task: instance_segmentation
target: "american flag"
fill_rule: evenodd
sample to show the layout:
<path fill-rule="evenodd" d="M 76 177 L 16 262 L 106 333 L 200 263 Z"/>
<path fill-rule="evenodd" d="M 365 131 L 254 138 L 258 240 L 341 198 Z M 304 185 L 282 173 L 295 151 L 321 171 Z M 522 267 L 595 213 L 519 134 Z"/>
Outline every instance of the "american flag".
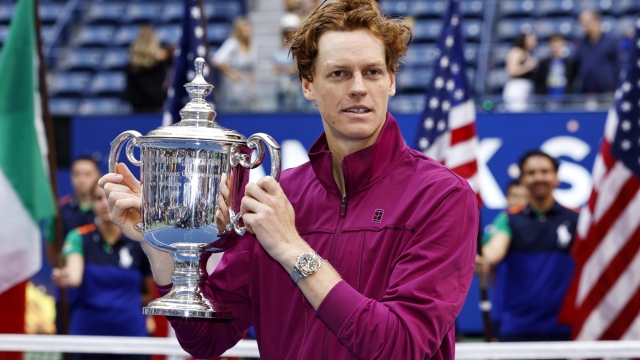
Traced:
<path fill-rule="evenodd" d="M 460 5 L 458 0 L 450 0 L 439 41 L 440 56 L 435 65 L 434 75 L 427 91 L 426 103 L 419 126 L 417 140 L 414 147 L 420 150 L 428 156 L 442 163 L 460 176 L 466 179 L 477 194 L 479 190 L 479 183 L 477 159 L 477 153 L 478 141 L 475 123 L 475 107 L 469 93 L 465 69 Z"/>
<path fill-rule="evenodd" d="M 207 59 L 207 52 L 206 31 L 203 10 L 198 0 L 184 0 L 184 5 L 185 9 L 181 24 L 182 37 L 174 55 L 173 75 L 174 74 L 172 85 L 169 87 L 163 118 L 163 125 L 168 125 L 180 121 L 179 112 L 190 99 L 189 95 L 183 85 L 192 81 L 195 75 L 194 61 L 198 56 Z M 210 70 L 205 60 L 205 67 L 203 73 L 205 78 L 209 83 Z"/>
<path fill-rule="evenodd" d="M 589 202 L 581 209 L 573 252 L 577 267 L 560 315 L 560 320 L 572 325 L 572 338 L 580 340 L 640 339 L 640 17 L 635 24 L 635 37 L 623 79 L 615 96 L 615 106 L 609 111 L 599 154 L 596 158 L 593 170 L 594 187 Z"/>

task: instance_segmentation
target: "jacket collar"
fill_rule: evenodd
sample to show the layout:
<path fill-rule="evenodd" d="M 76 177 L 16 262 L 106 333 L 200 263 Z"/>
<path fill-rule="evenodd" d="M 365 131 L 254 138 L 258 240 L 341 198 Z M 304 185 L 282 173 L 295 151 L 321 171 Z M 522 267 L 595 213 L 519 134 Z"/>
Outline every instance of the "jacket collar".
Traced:
<path fill-rule="evenodd" d="M 391 171 L 401 154 L 409 149 L 404 142 L 398 123 L 391 114 L 387 112 L 386 120 L 376 142 L 370 146 L 345 157 L 342 164 L 345 181 L 345 188 L 347 195 L 358 192 L 374 182 L 383 175 Z M 339 192 L 333 177 L 332 166 L 332 155 L 328 147 L 326 136 L 324 131 L 309 150 L 310 163 L 317 178 L 327 190 L 335 193 Z"/>
<path fill-rule="evenodd" d="M 556 214 L 561 213 L 564 209 L 565 208 L 556 201 L 554 201 L 554 203 L 551 208 L 550 208 L 544 213 L 540 215 L 545 215 Z M 530 205 L 529 204 L 524 208 L 523 213 L 528 216 L 534 216 L 536 215 L 536 211 L 532 209 Z"/>

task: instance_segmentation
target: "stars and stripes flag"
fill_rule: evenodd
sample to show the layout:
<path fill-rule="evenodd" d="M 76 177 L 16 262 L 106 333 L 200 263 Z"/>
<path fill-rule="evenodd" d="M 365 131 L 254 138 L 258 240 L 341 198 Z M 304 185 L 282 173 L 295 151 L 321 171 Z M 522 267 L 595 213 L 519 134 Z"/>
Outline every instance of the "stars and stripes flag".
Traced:
<path fill-rule="evenodd" d="M 572 338 L 579 340 L 599 340 L 640 339 L 640 17 L 635 24 L 635 38 L 626 68 L 624 78 L 616 92 L 614 108 L 609 110 L 600 151 L 596 158 L 592 174 L 594 185 L 589 201 L 581 210 L 572 254 L 576 262 L 576 271 L 560 314 L 560 320 L 572 326 Z"/>
<path fill-rule="evenodd" d="M 163 118 L 163 125 L 168 125 L 180 121 L 179 112 L 190 99 L 189 95 L 183 85 L 192 81 L 195 75 L 194 60 L 199 57 L 207 58 L 206 24 L 201 3 L 197 0 L 184 0 L 184 12 L 181 24 L 181 29 L 182 33 L 180 42 L 174 54 L 173 71 L 173 81 L 168 91 Z M 209 78 L 210 70 L 206 60 L 203 74 L 206 80 L 211 83 Z"/>
<path fill-rule="evenodd" d="M 435 160 L 440 162 L 460 176 L 466 179 L 477 194 L 479 190 L 479 181 L 477 159 L 477 153 L 478 141 L 475 123 L 475 107 L 470 95 L 466 76 L 464 55 L 460 5 L 458 0 L 450 0 L 439 41 L 439 59 L 435 62 L 434 74 L 431 82 L 427 89 L 426 102 L 417 133 L 416 148 Z"/>

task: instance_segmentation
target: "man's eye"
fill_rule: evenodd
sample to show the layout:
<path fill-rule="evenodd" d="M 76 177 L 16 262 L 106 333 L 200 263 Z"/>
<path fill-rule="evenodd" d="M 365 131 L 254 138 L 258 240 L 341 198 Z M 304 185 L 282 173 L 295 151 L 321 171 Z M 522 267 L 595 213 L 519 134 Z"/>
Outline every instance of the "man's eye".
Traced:
<path fill-rule="evenodd" d="M 377 75 L 381 73 L 379 70 L 375 70 L 376 69 L 372 70 L 369 70 L 369 74 L 372 75 Z"/>
<path fill-rule="evenodd" d="M 344 71 L 335 71 L 330 74 L 334 77 L 339 77 L 343 75 L 344 75 Z"/>

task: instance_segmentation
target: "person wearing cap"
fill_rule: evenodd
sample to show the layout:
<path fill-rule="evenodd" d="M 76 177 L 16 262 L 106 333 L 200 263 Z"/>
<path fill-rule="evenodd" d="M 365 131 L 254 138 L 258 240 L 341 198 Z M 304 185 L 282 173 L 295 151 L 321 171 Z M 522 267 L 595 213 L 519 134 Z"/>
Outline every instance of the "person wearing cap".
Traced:
<path fill-rule="evenodd" d="M 302 110 L 306 108 L 308 103 L 302 94 L 297 66 L 293 58 L 290 53 L 290 47 L 288 43 L 293 37 L 300 24 L 300 19 L 298 15 L 291 13 L 286 13 L 280 20 L 280 33 L 283 40 L 279 48 L 272 53 L 272 60 L 275 72 L 278 76 L 276 86 L 276 94 L 278 107 L 278 111 L 284 112 Z"/>
<path fill-rule="evenodd" d="M 247 231 L 234 247 L 225 252 L 219 265 L 200 286 L 205 296 L 228 307 L 234 317 L 229 323 L 170 318 L 181 346 L 196 358 L 218 357 L 242 339 L 250 325 L 255 328 L 261 359 L 298 359 L 455 359 L 455 320 L 464 303 L 473 276 L 479 220 L 477 197 L 467 182 L 436 161 L 405 145 L 397 120 L 387 111 L 389 96 L 395 95 L 395 74 L 412 38 L 410 28 L 403 21 L 384 17 L 374 0 L 333 0 L 306 19 L 291 40 L 291 51 L 298 64 L 304 98 L 317 103 L 324 131 L 309 150 L 310 162 L 283 172 L 279 182 L 268 176 L 246 186 L 240 209 Z M 112 218 L 127 234 L 144 241 L 134 227 L 140 216 L 140 185 L 124 164 L 118 164 L 117 174 L 106 174 L 100 181 L 109 194 Z M 163 294 L 171 289 L 172 256 L 143 242 L 143 248 L 148 255 L 159 291 Z M 225 241 L 237 236 L 235 231 L 224 232 L 229 219 L 226 201 L 230 189 L 222 182 L 217 221 Z"/>

